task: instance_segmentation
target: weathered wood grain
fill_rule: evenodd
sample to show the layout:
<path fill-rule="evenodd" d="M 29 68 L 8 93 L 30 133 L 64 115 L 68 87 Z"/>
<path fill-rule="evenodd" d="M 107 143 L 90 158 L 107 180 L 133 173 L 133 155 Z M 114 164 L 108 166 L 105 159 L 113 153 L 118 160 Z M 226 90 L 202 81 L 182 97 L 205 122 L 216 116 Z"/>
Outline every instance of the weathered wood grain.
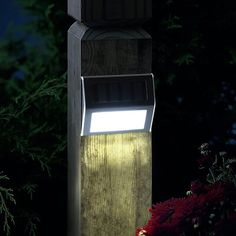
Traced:
<path fill-rule="evenodd" d="M 68 0 L 68 14 L 75 18 L 75 19 L 84 23 L 90 26 L 95 26 L 122 25 L 127 24 L 131 25 L 136 24 L 141 24 L 148 19 L 151 18 L 152 12 L 152 0 Z"/>
<path fill-rule="evenodd" d="M 80 147 L 81 114 L 81 87 L 80 83 L 81 69 L 79 63 L 81 55 L 81 39 L 86 30 L 86 27 L 82 25 L 73 24 L 68 32 L 68 87 L 68 236 L 79 236 L 81 227 L 80 222 L 80 208 L 81 202 L 80 200 L 81 186 L 80 182 L 81 178 L 81 169 L 79 153 Z"/>
<path fill-rule="evenodd" d="M 82 16 L 81 18 L 81 12 L 82 14 L 81 9 L 82 5 L 81 4 L 81 0 L 76 0 L 78 1 L 74 0 L 68 0 L 67 3 L 67 8 L 68 14 L 75 18 L 75 19 L 80 20 L 81 20 Z"/>
<path fill-rule="evenodd" d="M 84 35 L 82 41 L 82 75 L 104 75 L 123 74 L 127 74 L 150 73 L 152 64 L 152 40 L 149 34 L 140 28 L 134 29 L 109 29 L 111 30 L 104 29 L 89 29 Z"/>
<path fill-rule="evenodd" d="M 81 144 L 81 167 L 82 179 L 81 205 L 82 212 L 81 219 L 82 229 L 81 236 L 92 236 L 96 235 L 107 236 L 118 236 L 122 235 L 129 236 L 134 236 L 137 227 L 146 223 L 149 216 L 148 208 L 151 206 L 152 177 L 151 144 L 151 135 L 148 133 L 129 133 L 125 134 L 101 135 L 86 137 L 82 137 Z"/>
<path fill-rule="evenodd" d="M 141 73 L 151 73 L 151 38 L 146 32 L 139 28 L 133 29 L 90 29 L 82 24 L 75 22 L 68 31 L 68 173 L 68 236 L 107 236 L 134 235 L 136 227 L 146 224 L 148 213 L 148 209 L 151 205 L 151 133 L 131 133 L 111 135 L 99 135 L 87 137 L 80 137 L 81 125 L 81 96 L 80 77 L 84 75 L 103 75 Z"/>

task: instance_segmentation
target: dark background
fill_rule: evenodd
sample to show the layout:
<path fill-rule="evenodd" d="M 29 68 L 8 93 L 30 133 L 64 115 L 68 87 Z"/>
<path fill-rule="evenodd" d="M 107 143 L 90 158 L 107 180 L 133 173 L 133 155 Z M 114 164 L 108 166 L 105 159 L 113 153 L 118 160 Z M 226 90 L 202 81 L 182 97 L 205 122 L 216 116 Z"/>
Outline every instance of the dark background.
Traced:
<path fill-rule="evenodd" d="M 16 226 L 12 228 L 12 235 L 56 235 L 66 235 L 66 99 L 66 32 L 73 20 L 66 13 L 66 1 L 41 0 L 19 0 L 18 3 L 11 1 L 1 1 L 0 10 L 0 119 L 1 130 L 0 139 L 0 170 L 9 176 L 10 180 L 6 185 L 13 188 L 17 203 L 16 207 L 9 203 L 9 207 L 15 216 Z M 144 24 L 144 28 L 153 36 L 153 69 L 156 79 L 157 108 L 153 128 L 153 203 L 173 197 L 184 196 L 189 187 L 189 182 L 197 177 L 196 159 L 199 155 L 198 147 L 204 142 L 209 142 L 215 151 L 226 150 L 234 156 L 236 149 L 236 36 L 236 9 L 234 1 L 205 1 L 189 0 L 175 1 L 167 0 L 165 1 L 153 1 L 153 18 Z M 33 229 L 35 224 L 37 229 L 30 232 L 28 225 Z M 7 32 L 7 25 L 12 22 L 11 26 Z"/>

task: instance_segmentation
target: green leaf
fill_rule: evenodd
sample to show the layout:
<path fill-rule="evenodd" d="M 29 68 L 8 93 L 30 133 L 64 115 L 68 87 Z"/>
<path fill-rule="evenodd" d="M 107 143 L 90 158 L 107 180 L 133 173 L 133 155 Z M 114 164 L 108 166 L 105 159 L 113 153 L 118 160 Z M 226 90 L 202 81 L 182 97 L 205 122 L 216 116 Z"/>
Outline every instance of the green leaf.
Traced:
<path fill-rule="evenodd" d="M 169 30 L 178 29 L 182 29 L 183 27 L 181 23 L 180 22 L 180 17 L 176 16 L 172 16 L 170 15 L 167 20 L 166 19 L 163 23 L 166 27 Z"/>
<path fill-rule="evenodd" d="M 181 55 L 174 61 L 177 65 L 181 66 L 184 65 L 190 65 L 194 63 L 194 61 L 195 57 L 191 54 L 190 53 L 186 53 Z"/>

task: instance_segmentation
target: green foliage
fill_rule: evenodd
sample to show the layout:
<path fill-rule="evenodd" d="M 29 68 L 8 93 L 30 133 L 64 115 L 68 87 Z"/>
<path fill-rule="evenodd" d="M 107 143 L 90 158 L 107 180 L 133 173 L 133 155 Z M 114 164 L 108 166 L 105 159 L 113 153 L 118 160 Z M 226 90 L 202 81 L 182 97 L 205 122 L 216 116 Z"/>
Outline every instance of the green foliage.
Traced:
<path fill-rule="evenodd" d="M 4 185 L 3 181 L 7 181 L 10 179 L 5 175 L 2 173 L 4 172 L 0 172 L 0 219 L 4 220 L 3 221 L 3 231 L 4 231 L 6 235 L 10 235 L 10 231 L 11 225 L 13 225 L 15 224 L 14 217 L 10 211 L 9 206 L 10 203 L 16 204 L 15 198 L 13 192 L 13 191 L 11 188 L 3 187 Z"/>
<path fill-rule="evenodd" d="M 37 228 L 40 221 L 41 220 L 37 217 L 39 216 L 34 215 L 31 215 L 27 216 L 28 221 L 27 221 L 25 229 L 25 233 L 28 233 L 26 234 L 30 236 L 34 236 L 38 235 L 37 232 Z"/>
<path fill-rule="evenodd" d="M 183 65 L 190 65 L 194 63 L 194 57 L 193 55 L 189 53 L 186 53 L 182 55 L 178 57 L 179 58 L 175 60 L 175 63 L 180 66 Z"/>
<path fill-rule="evenodd" d="M 206 141 L 220 147 L 226 145 L 226 150 L 236 152 L 236 128 L 235 120 L 236 114 L 236 82 L 235 78 L 236 74 L 235 66 L 236 58 L 236 8 L 235 1 L 216 1 L 212 2 L 206 1 L 187 0 L 183 1 L 163 0 L 165 1 L 153 1 L 153 18 L 144 26 L 153 38 L 153 71 L 156 81 L 157 110 L 154 119 L 153 138 L 156 142 L 153 154 L 157 157 L 155 168 L 160 170 L 154 173 L 154 185 L 156 202 L 169 197 L 175 193 L 181 194 L 187 181 L 185 177 L 194 175 L 194 159 L 189 157 L 190 152 L 193 157 L 196 145 Z M 188 166 L 188 173 L 184 175 L 179 174 L 185 172 L 184 165 Z M 166 170 L 172 174 L 168 178 L 166 175 Z M 174 184 L 171 176 L 177 176 Z M 172 163 L 170 167 L 169 159 Z"/>
<path fill-rule="evenodd" d="M 0 212 L 4 220 L 0 222 L 3 226 L 3 230 L 6 235 L 26 235 L 35 236 L 40 234 L 41 213 L 38 209 L 40 198 L 44 193 L 46 186 L 42 185 L 46 180 L 61 178 L 61 170 L 66 167 L 66 61 L 65 38 L 67 23 L 62 26 L 60 22 L 64 20 L 66 15 L 61 9 L 66 10 L 63 1 L 53 2 L 34 0 L 29 1 L 19 0 L 20 4 L 32 15 L 30 22 L 20 30 L 26 34 L 20 38 L 9 32 L 0 42 L 0 111 L 0 126 L 1 130 L 0 137 L 0 166 L 11 179 L 13 189 L 5 188 L 1 180 L 8 180 L 5 175 L 0 175 L 0 201 L 1 205 Z M 14 206 L 13 214 L 7 206 L 11 202 L 15 203 L 15 197 L 18 204 Z M 67 178 L 64 174 L 63 181 Z M 16 31 L 15 27 L 12 32 Z"/>
<path fill-rule="evenodd" d="M 183 27 L 181 23 L 179 23 L 180 21 L 180 17 L 176 16 L 173 16 L 173 18 L 170 14 L 167 19 L 164 22 L 163 20 L 163 25 L 165 26 L 167 30 L 180 29 Z"/>
<path fill-rule="evenodd" d="M 229 51 L 230 57 L 229 62 L 231 65 L 235 65 L 236 63 L 236 49 L 234 48 L 230 48 Z"/>
<path fill-rule="evenodd" d="M 207 176 L 207 181 L 212 184 L 217 182 L 220 181 L 232 183 L 236 186 L 236 177 L 235 170 L 236 162 L 236 158 L 230 158 L 227 154 L 226 152 L 220 152 L 218 156 L 217 154 L 215 157 L 215 160 L 211 167 L 209 168 L 209 172 Z"/>
<path fill-rule="evenodd" d="M 33 195 L 35 192 L 38 186 L 39 185 L 35 184 L 28 183 L 26 184 L 22 187 L 23 192 L 24 190 L 29 196 L 31 201 L 33 199 Z"/>

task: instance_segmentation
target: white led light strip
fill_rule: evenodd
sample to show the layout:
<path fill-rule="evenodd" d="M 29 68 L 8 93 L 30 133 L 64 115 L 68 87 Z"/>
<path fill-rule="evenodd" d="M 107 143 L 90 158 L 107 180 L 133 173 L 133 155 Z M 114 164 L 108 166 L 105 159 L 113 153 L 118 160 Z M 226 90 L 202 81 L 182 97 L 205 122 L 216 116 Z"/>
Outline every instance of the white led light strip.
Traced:
<path fill-rule="evenodd" d="M 144 129 L 146 120 L 147 112 L 147 110 L 133 110 L 129 111 L 120 111 L 100 112 L 96 112 L 92 113 L 91 118 L 90 132 L 92 133 L 107 132 L 124 131 L 133 130 L 140 130 Z"/>

